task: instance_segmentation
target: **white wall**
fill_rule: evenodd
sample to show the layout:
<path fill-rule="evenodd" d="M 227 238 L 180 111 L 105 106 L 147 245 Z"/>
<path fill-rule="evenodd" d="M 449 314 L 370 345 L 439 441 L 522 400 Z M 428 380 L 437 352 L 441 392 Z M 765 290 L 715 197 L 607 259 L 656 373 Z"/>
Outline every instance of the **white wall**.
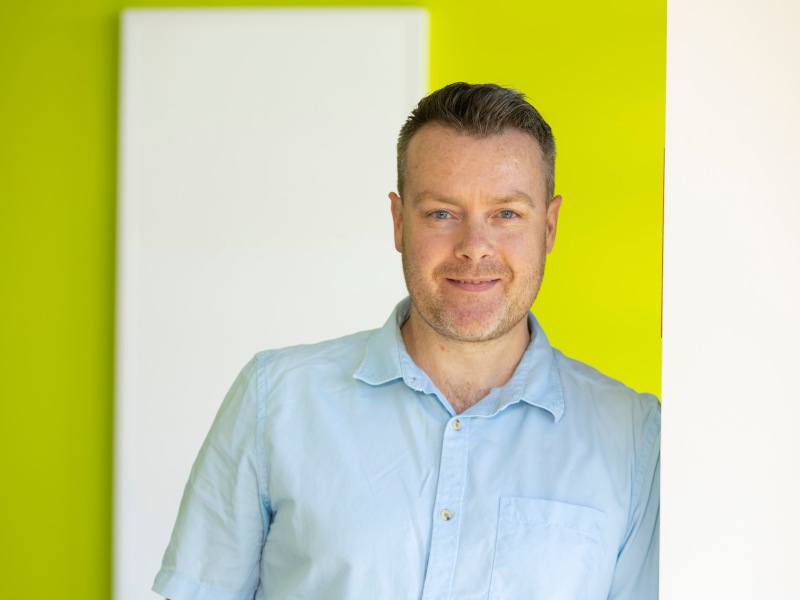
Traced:
<path fill-rule="evenodd" d="M 399 257 L 394 251 L 387 193 L 395 187 L 395 139 L 408 112 L 427 89 L 427 14 L 418 9 L 337 10 L 170 10 L 125 12 L 122 23 L 120 133 L 114 588 L 117 600 L 146 598 L 170 534 L 189 469 L 227 388 L 243 364 L 259 349 L 319 340 L 381 325 L 405 291 Z"/>
<path fill-rule="evenodd" d="M 795 0 L 669 0 L 668 19 L 663 362 L 663 448 L 661 550 L 662 600 L 800 599 L 800 434 L 800 385 L 795 378 L 800 369 L 800 123 L 800 4 Z"/>

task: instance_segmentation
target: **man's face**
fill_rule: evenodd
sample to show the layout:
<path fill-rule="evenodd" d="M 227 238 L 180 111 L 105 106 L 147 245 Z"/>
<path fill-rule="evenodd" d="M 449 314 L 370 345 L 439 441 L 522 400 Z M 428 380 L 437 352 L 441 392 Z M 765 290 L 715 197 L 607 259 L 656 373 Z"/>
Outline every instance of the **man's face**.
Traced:
<path fill-rule="evenodd" d="M 460 341 L 482 341 L 498 338 L 522 323 L 537 295 L 543 277 L 546 255 L 553 247 L 561 198 L 556 196 L 547 207 L 544 163 L 538 143 L 527 133 L 512 128 L 486 138 L 473 137 L 436 123 L 428 123 L 416 132 L 407 148 L 404 199 L 390 193 L 396 249 L 401 252 L 406 283 L 415 309 L 426 323 L 441 335 Z"/>

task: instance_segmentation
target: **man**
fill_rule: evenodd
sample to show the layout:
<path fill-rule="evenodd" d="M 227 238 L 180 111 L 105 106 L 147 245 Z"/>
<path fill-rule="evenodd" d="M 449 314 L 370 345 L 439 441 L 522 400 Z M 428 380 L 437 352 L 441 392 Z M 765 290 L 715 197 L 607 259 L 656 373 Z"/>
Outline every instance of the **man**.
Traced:
<path fill-rule="evenodd" d="M 553 195 L 555 147 L 549 126 L 518 92 L 496 86 L 455 83 L 424 97 L 405 123 L 398 140 L 398 194 L 390 193 L 395 245 L 401 255 L 410 298 L 400 302 L 383 328 L 325 342 L 259 353 L 243 369 L 225 399 L 192 470 L 169 547 L 153 589 L 174 600 L 335 599 L 647 600 L 657 598 L 660 410 L 655 397 L 638 393 L 553 349 L 530 310 L 541 284 L 547 254 L 553 249 L 561 198 Z"/>

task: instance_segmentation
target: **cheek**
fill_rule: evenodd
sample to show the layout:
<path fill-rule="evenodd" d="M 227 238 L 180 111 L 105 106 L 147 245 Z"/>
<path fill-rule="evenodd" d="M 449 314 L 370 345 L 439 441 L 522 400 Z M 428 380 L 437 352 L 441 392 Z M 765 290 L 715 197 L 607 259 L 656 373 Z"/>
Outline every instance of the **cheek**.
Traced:
<path fill-rule="evenodd" d="M 540 263 L 544 254 L 544 237 L 539 231 L 534 234 L 528 231 L 523 233 L 510 233 L 503 236 L 497 246 L 501 253 L 501 259 L 514 271 L 518 273 L 532 272 L 540 269 Z"/>
<path fill-rule="evenodd" d="M 443 262 L 447 261 L 452 252 L 452 241 L 446 233 L 441 231 L 433 231 L 421 229 L 407 228 L 403 235 L 405 248 L 404 253 L 406 261 L 418 271 L 430 271 Z"/>
<path fill-rule="evenodd" d="M 521 258 L 530 258 L 531 255 L 537 254 L 541 245 L 541 237 L 540 232 L 533 232 L 529 230 L 522 230 L 522 231 L 502 233 L 496 241 L 498 247 L 510 256 Z"/>

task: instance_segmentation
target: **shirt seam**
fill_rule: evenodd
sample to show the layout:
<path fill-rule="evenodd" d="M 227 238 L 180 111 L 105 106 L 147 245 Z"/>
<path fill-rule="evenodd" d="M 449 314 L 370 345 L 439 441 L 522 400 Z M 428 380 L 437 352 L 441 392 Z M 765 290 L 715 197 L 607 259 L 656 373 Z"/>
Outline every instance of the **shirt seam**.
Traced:
<path fill-rule="evenodd" d="M 499 496 L 497 499 L 495 515 L 495 536 L 490 566 L 489 581 L 488 591 L 487 593 L 489 597 L 491 597 L 493 584 L 494 580 L 496 559 L 497 555 L 497 549 L 499 529 L 499 525 L 501 506 L 501 499 Z"/>
<path fill-rule="evenodd" d="M 644 482 L 644 476 L 646 467 L 652 460 L 657 445 L 660 417 L 657 415 L 652 418 L 643 440 L 641 450 L 638 454 L 641 458 L 636 470 L 632 492 L 631 505 L 629 513 L 627 531 L 625 540 L 622 545 L 623 548 L 633 530 L 638 506 L 641 500 Z"/>
<path fill-rule="evenodd" d="M 254 356 L 256 384 L 256 422 L 255 426 L 256 468 L 256 475 L 259 491 L 259 504 L 262 520 L 262 534 L 261 547 L 265 544 L 270 523 L 271 502 L 269 496 L 268 474 L 265 443 L 262 434 L 262 430 L 266 422 L 266 371 L 263 353 Z"/>
<path fill-rule="evenodd" d="M 565 405 L 563 389 L 563 378 L 560 364 L 554 348 L 550 347 L 550 359 L 551 361 L 548 384 L 554 388 L 553 392 L 557 397 L 557 403 L 549 409 L 554 418 L 554 422 L 559 422 L 563 416 L 565 411 Z"/>

